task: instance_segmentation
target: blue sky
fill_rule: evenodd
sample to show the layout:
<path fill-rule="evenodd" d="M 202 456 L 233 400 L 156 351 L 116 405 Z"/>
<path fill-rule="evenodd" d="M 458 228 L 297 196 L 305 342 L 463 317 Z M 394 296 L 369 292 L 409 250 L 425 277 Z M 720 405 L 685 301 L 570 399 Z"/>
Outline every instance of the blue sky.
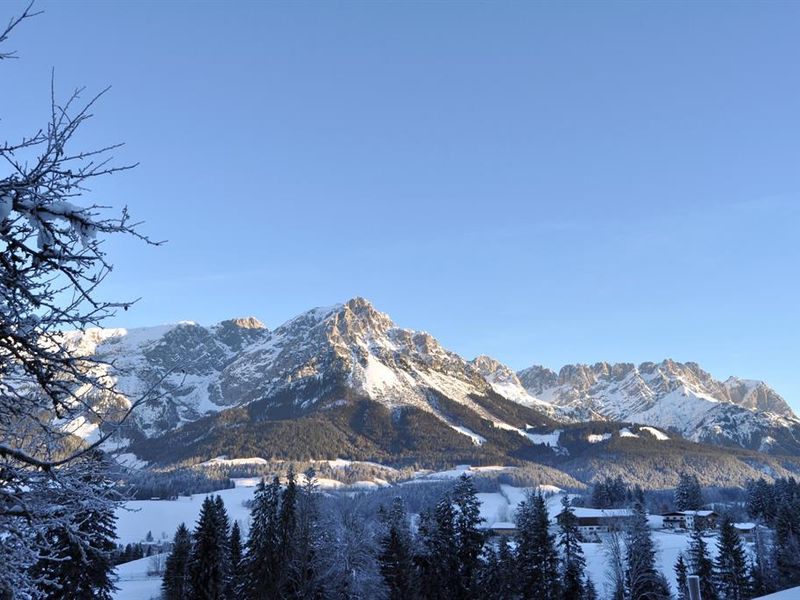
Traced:
<path fill-rule="evenodd" d="M 310 307 L 337 303 L 358 294 L 369 298 L 401 325 L 429 331 L 466 358 L 485 352 L 519 369 L 536 362 L 556 369 L 566 362 L 694 360 L 722 379 L 731 374 L 766 380 L 800 409 L 800 324 L 797 233 L 800 225 L 800 37 L 800 2 L 470 3 L 113 3 L 40 1 L 45 13 L 19 30 L 12 42 L 22 58 L 2 64 L 2 138 L 36 128 L 46 114 L 51 66 L 61 95 L 80 84 L 94 90 L 113 85 L 79 140 L 87 145 L 125 141 L 119 160 L 141 162 L 135 171 L 97 184 L 93 199 L 117 206 L 127 204 L 149 233 L 170 243 L 155 250 L 129 240 L 108 241 L 116 268 L 105 289 L 109 297 L 143 297 L 135 309 L 115 319 L 115 325 L 136 326 L 189 319 L 208 324 L 233 316 L 256 315 L 271 327 Z M 7 2 L 0 12 L 9 15 L 24 2 Z"/>

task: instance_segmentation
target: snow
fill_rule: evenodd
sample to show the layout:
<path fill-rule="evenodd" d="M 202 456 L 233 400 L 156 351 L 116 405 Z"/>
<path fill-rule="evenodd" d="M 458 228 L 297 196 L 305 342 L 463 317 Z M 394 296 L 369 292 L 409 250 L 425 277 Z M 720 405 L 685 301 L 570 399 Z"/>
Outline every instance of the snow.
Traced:
<path fill-rule="evenodd" d="M 264 465 L 269 464 L 267 460 L 263 458 L 257 457 L 230 459 L 224 456 L 219 456 L 199 464 L 199 466 L 226 466 L 249 465 Z"/>
<path fill-rule="evenodd" d="M 448 423 L 448 426 L 460 433 L 471 438 L 474 444 L 479 446 L 485 443 L 486 439 L 478 434 L 463 426 Z"/>
<path fill-rule="evenodd" d="M 587 437 L 587 441 L 590 443 L 597 443 L 608 440 L 612 437 L 612 433 L 605 433 L 603 434 L 589 434 Z"/>
<path fill-rule="evenodd" d="M 152 556 L 116 566 L 115 572 L 119 579 L 116 584 L 118 589 L 113 596 L 115 600 L 148 600 L 160 598 L 162 579 L 158 576 L 148 576 L 147 571 L 153 558 Z"/>
<path fill-rule="evenodd" d="M 649 433 L 659 441 L 665 441 L 670 439 L 668 436 L 659 430 L 652 427 L 646 426 L 639 427 L 640 431 L 645 431 Z"/>
<path fill-rule="evenodd" d="M 125 467 L 132 469 L 141 469 L 147 466 L 147 462 L 140 459 L 133 453 L 122 453 L 115 456 L 117 463 Z"/>
<path fill-rule="evenodd" d="M 797 587 L 788 589 L 772 594 L 765 596 L 760 597 L 756 600 L 797 600 L 800 596 L 800 587 Z"/>
<path fill-rule="evenodd" d="M 639 435 L 632 432 L 629 428 L 625 427 L 625 428 L 620 429 L 619 433 L 620 437 L 626 437 L 637 438 L 640 436 Z"/>

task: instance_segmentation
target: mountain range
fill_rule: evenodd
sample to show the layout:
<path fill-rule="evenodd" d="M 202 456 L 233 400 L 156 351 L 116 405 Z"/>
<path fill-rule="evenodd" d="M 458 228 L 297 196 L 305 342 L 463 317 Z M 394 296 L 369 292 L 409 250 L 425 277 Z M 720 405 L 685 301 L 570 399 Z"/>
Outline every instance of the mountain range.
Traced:
<path fill-rule="evenodd" d="M 598 448 L 645 438 L 651 443 L 698 443 L 774 455 L 800 456 L 800 421 L 785 401 L 765 383 L 733 378 L 718 382 L 696 364 L 665 360 L 659 363 L 566 365 L 557 373 L 537 365 L 517 373 L 491 357 L 481 356 L 469 361 L 446 349 L 429 333 L 400 328 L 363 298 L 354 298 L 341 305 L 307 311 L 271 331 L 255 318 L 232 319 L 207 328 L 191 322 L 141 329 L 96 329 L 66 334 L 72 352 L 104 360 L 105 375 L 116 380 L 119 395 L 91 399 L 97 413 L 112 414 L 146 391 L 157 391 L 157 398 L 137 410 L 110 446 L 134 459 L 162 465 L 205 460 L 219 455 L 303 458 L 346 457 L 392 461 L 563 461 L 579 452 L 567 440 Z M 96 418 L 90 413 L 63 426 L 86 440 L 97 435 Z"/>

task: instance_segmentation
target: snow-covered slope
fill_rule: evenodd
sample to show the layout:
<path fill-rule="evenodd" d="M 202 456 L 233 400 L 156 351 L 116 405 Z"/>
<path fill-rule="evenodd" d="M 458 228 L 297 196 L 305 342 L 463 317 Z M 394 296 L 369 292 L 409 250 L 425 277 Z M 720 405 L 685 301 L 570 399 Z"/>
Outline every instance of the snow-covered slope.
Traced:
<path fill-rule="evenodd" d="M 157 436 L 219 410 L 259 403 L 259 418 L 291 418 L 332 407 L 351 398 L 368 398 L 393 410 L 410 406 L 434 415 L 443 425 L 468 437 L 477 446 L 485 440 L 441 405 L 446 401 L 457 403 L 468 414 L 506 429 L 518 429 L 493 410 L 489 399 L 498 394 L 507 400 L 523 403 L 543 415 L 557 415 L 561 410 L 527 395 L 511 370 L 495 362 L 493 373 L 503 369 L 513 384 L 504 387 L 486 379 L 481 368 L 444 348 L 430 334 L 397 327 L 388 316 L 360 297 L 343 304 L 309 311 L 270 331 L 253 318 L 228 321 L 206 328 L 191 322 L 139 330 L 94 330 L 68 335 L 76 353 L 91 354 L 109 363 L 107 375 L 116 380 L 120 395 L 112 399 L 95 399 L 122 408 L 155 386 L 158 397 L 135 412 L 127 437 Z M 89 416 L 68 425 L 78 434 L 96 435 Z"/>
<path fill-rule="evenodd" d="M 724 382 L 717 381 L 695 363 L 682 363 L 666 360 L 660 363 L 643 363 L 637 366 L 629 363 L 584 365 L 566 365 L 558 374 L 537 365 L 517 373 L 519 380 L 530 394 L 584 416 L 587 420 L 599 417 L 613 420 L 646 424 L 674 430 L 690 440 L 733 445 L 765 451 L 796 453 L 800 445 L 800 422 L 785 401 L 763 382 L 730 378 Z"/>

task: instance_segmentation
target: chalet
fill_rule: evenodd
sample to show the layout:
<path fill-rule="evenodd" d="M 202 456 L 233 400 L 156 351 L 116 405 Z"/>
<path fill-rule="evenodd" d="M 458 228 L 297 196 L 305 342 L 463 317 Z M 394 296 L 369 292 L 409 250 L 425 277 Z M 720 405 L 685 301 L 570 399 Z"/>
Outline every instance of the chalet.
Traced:
<path fill-rule="evenodd" d="M 755 540 L 757 525 L 751 522 L 746 522 L 742 523 L 732 523 L 735 529 L 739 535 L 742 540 L 747 543 L 753 543 Z"/>
<path fill-rule="evenodd" d="M 502 522 L 498 521 L 491 525 L 485 526 L 483 528 L 490 538 L 499 537 L 511 537 L 517 534 L 517 525 L 511 522 Z"/>
<path fill-rule="evenodd" d="M 576 523 L 578 531 L 582 539 L 586 541 L 598 541 L 600 534 L 621 530 L 630 522 L 634 515 L 632 509 L 599 509 L 579 507 L 573 507 L 573 511 L 576 518 Z M 556 520 L 560 522 L 563 512 L 556 515 Z"/>
<path fill-rule="evenodd" d="M 662 514 L 664 528 L 669 529 L 693 529 L 697 527 L 701 529 L 715 529 L 718 521 L 718 514 L 711 510 L 692 510 L 688 511 L 675 511 Z"/>

